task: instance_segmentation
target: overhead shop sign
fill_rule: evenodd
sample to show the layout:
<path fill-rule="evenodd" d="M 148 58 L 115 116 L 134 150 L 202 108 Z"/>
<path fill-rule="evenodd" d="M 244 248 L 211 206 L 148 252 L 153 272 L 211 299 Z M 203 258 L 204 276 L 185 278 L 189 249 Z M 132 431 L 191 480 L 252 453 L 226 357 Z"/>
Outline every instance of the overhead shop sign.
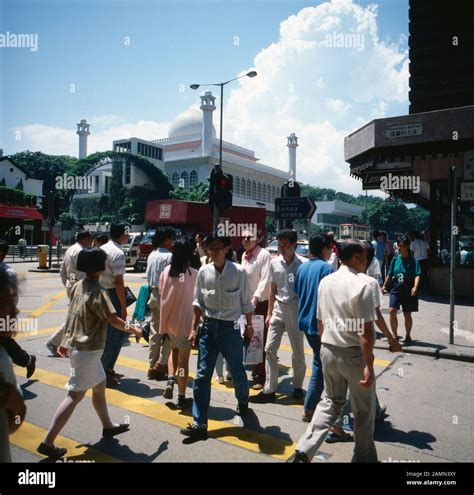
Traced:
<path fill-rule="evenodd" d="M 461 186 L 460 197 L 461 201 L 474 201 L 474 181 L 472 182 L 461 182 Z"/>
<path fill-rule="evenodd" d="M 410 137 L 417 136 L 421 136 L 423 133 L 423 127 L 422 123 L 411 123 L 413 124 L 408 124 L 389 126 L 385 126 L 385 137 L 388 139 L 394 139 Z"/>

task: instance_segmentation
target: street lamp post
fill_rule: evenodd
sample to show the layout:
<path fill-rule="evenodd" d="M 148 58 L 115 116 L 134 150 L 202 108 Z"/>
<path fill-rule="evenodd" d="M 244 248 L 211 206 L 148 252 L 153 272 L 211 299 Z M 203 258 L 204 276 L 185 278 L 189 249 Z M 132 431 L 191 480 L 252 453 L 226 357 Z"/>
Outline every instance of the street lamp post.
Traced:
<path fill-rule="evenodd" d="M 255 71 L 250 71 L 250 72 L 227 81 L 219 83 L 195 84 L 190 85 L 190 89 L 196 90 L 203 86 L 220 86 L 220 132 L 219 155 L 219 161 L 218 165 L 214 165 L 214 169 L 213 172 L 216 173 L 222 172 L 222 163 L 223 141 L 223 104 L 224 86 L 234 81 L 243 77 L 255 77 L 258 73 Z M 217 228 L 219 216 L 219 211 L 216 205 L 214 205 L 213 212 L 213 231 Z M 210 186 L 212 187 L 212 183 Z"/>

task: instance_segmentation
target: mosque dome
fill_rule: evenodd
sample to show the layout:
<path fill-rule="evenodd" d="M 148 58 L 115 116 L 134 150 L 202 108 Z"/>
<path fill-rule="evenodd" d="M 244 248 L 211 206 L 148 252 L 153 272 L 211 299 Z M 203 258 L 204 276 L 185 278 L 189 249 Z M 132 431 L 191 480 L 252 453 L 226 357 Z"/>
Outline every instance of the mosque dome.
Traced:
<path fill-rule="evenodd" d="M 168 136 L 169 138 L 173 138 L 202 132 L 202 126 L 203 116 L 202 111 L 195 108 L 190 108 L 177 116 L 171 123 L 169 127 Z M 213 124 L 213 138 L 216 134 L 215 128 Z"/>

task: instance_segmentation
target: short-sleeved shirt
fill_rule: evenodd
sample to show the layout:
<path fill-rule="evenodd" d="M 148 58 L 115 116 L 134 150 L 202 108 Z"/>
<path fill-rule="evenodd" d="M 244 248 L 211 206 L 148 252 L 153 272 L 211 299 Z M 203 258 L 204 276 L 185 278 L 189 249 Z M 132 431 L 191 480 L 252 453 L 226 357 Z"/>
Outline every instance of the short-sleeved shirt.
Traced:
<path fill-rule="evenodd" d="M 308 259 L 295 254 L 294 258 L 291 264 L 287 264 L 282 255 L 280 255 L 272 259 L 270 266 L 269 275 L 270 282 L 276 284 L 277 288 L 277 292 L 275 297 L 277 301 L 287 304 L 298 304 L 298 296 L 294 289 L 294 285 L 298 268 L 304 263 L 308 262 Z"/>
<path fill-rule="evenodd" d="M 67 347 L 83 351 L 91 351 L 103 349 L 105 345 L 107 326 L 107 320 L 110 315 L 116 313 L 116 311 L 104 287 L 99 283 L 87 278 L 85 278 L 74 285 L 71 292 L 71 300 L 67 315 L 64 336 L 61 345 Z"/>
<path fill-rule="evenodd" d="M 406 281 L 413 281 L 415 277 L 421 275 L 421 271 L 420 266 L 418 262 L 414 256 L 410 255 L 404 259 L 400 253 L 397 257 L 393 258 L 388 271 L 388 275 L 396 279 L 401 282 Z"/>
<path fill-rule="evenodd" d="M 148 285 L 152 288 L 159 288 L 159 283 L 160 277 L 164 270 L 171 262 L 172 257 L 172 253 L 168 249 L 164 248 L 158 248 L 153 251 L 150 254 L 147 261 L 147 268 L 146 273 Z"/>
<path fill-rule="evenodd" d="M 381 271 L 380 264 L 377 258 L 375 257 L 374 257 L 368 267 L 366 272 L 369 276 L 377 278 L 377 277 L 381 275 Z"/>
<path fill-rule="evenodd" d="M 373 299 L 375 308 L 379 307 L 381 306 L 381 302 L 383 295 L 379 284 L 377 280 L 371 276 L 370 276 L 366 273 L 358 273 L 358 276 L 369 284 L 372 290 Z"/>
<path fill-rule="evenodd" d="M 301 264 L 297 272 L 294 288 L 299 297 L 298 314 L 299 329 L 311 335 L 317 335 L 318 333 L 316 318 L 317 306 L 317 297 L 319 284 L 322 279 L 333 272 L 331 265 L 327 262 L 318 258 L 311 258 L 308 263 Z"/>
<path fill-rule="evenodd" d="M 359 335 L 364 333 L 364 324 L 376 320 L 373 292 L 369 283 L 358 276 L 357 272 L 346 265 L 342 265 L 339 270 L 323 278 L 319 284 L 317 318 L 322 321 L 324 329 L 321 343 L 342 347 L 360 347 Z"/>
<path fill-rule="evenodd" d="M 415 239 L 417 240 L 412 241 L 410 245 L 410 249 L 413 253 L 414 256 L 416 260 L 420 261 L 428 258 L 428 244 L 425 240 L 419 239 Z"/>
<path fill-rule="evenodd" d="M 106 252 L 107 256 L 105 266 L 105 270 L 101 276 L 101 284 L 107 289 L 111 289 L 115 288 L 115 277 L 126 273 L 126 257 L 120 245 L 114 241 L 112 239 L 100 247 L 101 249 Z"/>

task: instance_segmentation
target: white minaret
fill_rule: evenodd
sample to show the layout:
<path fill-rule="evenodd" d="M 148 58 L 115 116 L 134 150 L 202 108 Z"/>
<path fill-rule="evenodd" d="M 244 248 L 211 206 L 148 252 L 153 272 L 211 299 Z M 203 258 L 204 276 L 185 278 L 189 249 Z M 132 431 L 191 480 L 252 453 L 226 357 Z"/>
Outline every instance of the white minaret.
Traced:
<path fill-rule="evenodd" d="M 211 91 L 206 91 L 201 97 L 201 104 L 200 108 L 203 112 L 202 131 L 202 156 L 212 156 L 213 152 L 213 113 L 216 109 L 215 102 L 215 97 L 213 96 Z"/>
<path fill-rule="evenodd" d="M 91 125 L 87 123 L 86 119 L 82 119 L 77 125 L 77 130 L 76 132 L 79 136 L 79 153 L 78 158 L 81 159 L 87 157 L 87 138 L 90 133 L 89 129 Z"/>
<path fill-rule="evenodd" d="M 287 145 L 289 149 L 289 172 L 290 180 L 296 181 L 296 149 L 298 145 L 298 139 L 294 133 L 291 133 L 287 138 Z"/>

